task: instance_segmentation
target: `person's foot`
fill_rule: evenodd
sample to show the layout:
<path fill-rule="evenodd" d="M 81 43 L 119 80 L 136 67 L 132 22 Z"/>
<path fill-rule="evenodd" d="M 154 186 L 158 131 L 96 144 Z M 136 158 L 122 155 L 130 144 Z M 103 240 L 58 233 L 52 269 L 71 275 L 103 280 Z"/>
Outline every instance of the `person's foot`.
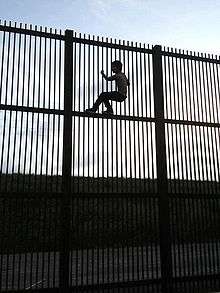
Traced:
<path fill-rule="evenodd" d="M 85 112 L 89 114 L 92 114 L 96 112 L 96 110 L 92 108 L 88 108 L 90 109 L 86 109 Z"/>
<path fill-rule="evenodd" d="M 113 113 L 114 115 L 113 110 L 105 110 L 107 111 L 103 111 L 102 114 L 109 115 L 113 115 Z"/>

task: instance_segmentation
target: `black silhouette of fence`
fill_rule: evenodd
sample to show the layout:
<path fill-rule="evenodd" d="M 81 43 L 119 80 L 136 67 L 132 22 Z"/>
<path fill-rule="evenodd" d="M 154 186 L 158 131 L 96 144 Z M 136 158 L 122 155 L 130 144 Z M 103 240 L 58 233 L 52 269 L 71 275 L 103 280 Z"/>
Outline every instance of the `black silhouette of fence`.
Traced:
<path fill-rule="evenodd" d="M 219 289 L 220 263 L 220 214 L 219 161 L 220 153 L 219 128 L 220 60 L 215 56 L 140 44 L 79 35 L 68 29 L 64 34 L 55 30 L 13 25 L 5 23 L 0 27 L 0 133 L 0 184 L 1 188 L 0 205 L 0 291 L 54 291 L 67 292 L 69 288 L 74 292 L 108 290 L 112 292 L 196 292 Z M 101 115 L 102 108 L 95 114 L 88 114 L 83 111 L 91 106 L 101 91 L 114 89 L 114 84 L 104 82 L 99 75 L 101 68 L 111 75 L 111 61 L 120 58 L 130 82 L 127 101 L 113 104 L 115 115 L 110 117 Z"/>

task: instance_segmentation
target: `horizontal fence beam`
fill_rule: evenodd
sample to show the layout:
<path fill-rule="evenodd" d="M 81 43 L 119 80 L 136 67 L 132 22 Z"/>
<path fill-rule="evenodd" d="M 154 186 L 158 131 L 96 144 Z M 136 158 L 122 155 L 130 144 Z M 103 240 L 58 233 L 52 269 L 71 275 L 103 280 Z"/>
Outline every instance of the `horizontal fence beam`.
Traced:
<path fill-rule="evenodd" d="M 145 48 L 145 43 L 143 48 L 141 45 L 143 44 L 139 43 L 139 48 L 137 41 L 134 47 L 133 42 L 127 41 L 127 45 L 125 45 L 125 40 L 122 41 L 123 44 L 117 44 L 115 39 L 115 43 L 112 43 L 112 39 L 110 39 L 111 42 L 108 41 L 108 38 L 104 41 L 95 40 L 93 35 L 93 39 L 87 38 L 89 39 L 74 36 L 72 39 L 74 43 L 85 44 L 100 47 L 112 48 L 117 49 L 143 53 L 152 54 L 152 49 Z M 36 29 L 34 30 L 25 28 L 21 28 L 4 25 L 0 25 L 0 31 L 10 32 L 15 33 L 34 36 L 54 39 L 61 40 L 65 41 L 65 36 L 61 34 L 40 31 Z M 215 55 L 215 58 L 210 58 L 210 55 L 208 54 L 209 57 L 203 56 L 203 53 L 196 53 L 202 55 L 200 56 L 195 55 L 189 54 L 184 54 L 179 51 L 178 53 L 176 48 L 174 52 L 163 50 L 161 52 L 162 56 L 166 56 L 170 57 L 179 58 L 198 61 L 205 62 L 220 64 L 220 56 Z"/>
<path fill-rule="evenodd" d="M 112 193 L 108 192 L 110 193 L 74 193 L 73 197 L 76 198 L 86 198 L 84 199 L 91 198 L 141 198 L 157 198 L 159 194 L 155 193 Z M 64 196 L 64 192 L 54 192 L 52 193 L 44 192 L 3 192 L 0 196 L 0 198 L 22 198 L 31 198 L 55 198 L 60 199 Z"/>
<path fill-rule="evenodd" d="M 139 47 L 138 48 L 138 43 L 136 42 L 134 47 L 133 42 L 131 42 L 127 41 L 127 45 L 125 45 L 125 41 L 123 39 L 122 43 L 124 44 L 117 44 L 115 40 L 115 43 L 112 42 L 112 40 L 111 38 L 109 43 L 108 39 L 109 40 L 107 37 L 106 40 L 107 41 L 102 41 L 91 39 L 82 38 L 78 37 L 73 37 L 73 42 L 76 43 L 85 44 L 100 47 L 112 48 L 114 49 L 125 50 L 135 52 L 143 53 L 152 54 L 152 50 L 141 46 L 143 44 L 139 43 Z M 128 45 L 131 43 L 133 45 Z M 145 47 L 145 44 L 144 45 Z"/>
<path fill-rule="evenodd" d="M 13 199 L 34 199 L 55 199 L 59 199 L 63 198 L 64 193 L 62 192 L 32 192 L 34 191 L 28 192 L 11 192 L 5 191 L 7 192 L 1 192 L 0 198 Z"/>
<path fill-rule="evenodd" d="M 150 122 L 156 122 L 156 120 L 155 118 L 145 117 L 132 116 L 122 115 L 105 115 L 97 113 L 91 114 L 87 114 L 86 112 L 82 112 L 74 111 L 72 112 L 73 116 L 84 117 L 100 118 L 107 119 L 111 119 L 125 121 L 133 121 Z"/>
<path fill-rule="evenodd" d="M 23 112 L 36 113 L 49 114 L 60 115 L 64 115 L 64 110 L 53 109 L 49 109 L 38 107 L 20 106 L 12 105 L 8 105 L 0 104 L 0 110 L 11 111 Z"/>
<path fill-rule="evenodd" d="M 164 123 L 171 124 L 187 125 L 196 126 L 207 127 L 220 128 L 220 123 L 203 122 L 194 121 L 182 120 L 168 119 L 164 119 Z"/>
<path fill-rule="evenodd" d="M 85 117 L 98 118 L 109 119 L 129 121 L 133 121 L 152 122 L 156 122 L 155 118 L 145 117 L 132 116 L 120 115 L 105 115 L 97 113 L 91 114 L 85 113 L 87 112 L 72 111 L 72 116 L 77 117 Z M 64 115 L 64 110 L 52 109 L 33 107 L 22 106 L 8 105 L 0 104 L 0 110 L 24 112 L 36 113 L 49 114 L 60 115 Z"/>
<path fill-rule="evenodd" d="M 72 39 L 73 43 L 77 43 L 90 45 L 100 47 L 112 48 L 122 50 L 151 54 L 153 50 L 143 47 L 142 48 L 140 43 L 139 42 L 139 48 L 138 45 L 137 41 L 133 47 L 133 42 L 131 42 L 132 45 L 129 45 L 130 41 L 127 41 L 127 45 L 124 44 L 125 43 L 124 39 L 122 42 L 123 44 L 119 44 L 111 42 L 113 41 L 110 38 L 110 42 L 106 41 L 101 41 L 93 39 L 88 39 L 80 37 L 73 37 Z M 45 32 L 41 31 L 28 29 L 24 28 L 20 28 L 8 26 L 0 25 L 0 31 L 23 34 L 26 35 L 36 36 L 41 37 L 54 39 L 61 40 L 65 41 L 65 36 L 63 35 L 49 32 Z M 108 40 L 108 38 L 105 39 Z"/>
<path fill-rule="evenodd" d="M 73 111 L 72 112 L 72 116 L 75 117 L 89 117 L 94 118 L 111 119 L 123 121 L 133 121 L 148 122 L 155 123 L 157 119 L 156 118 L 146 117 L 131 116 L 121 115 L 104 115 L 99 113 L 89 114 L 85 112 Z M 59 115 L 64 115 L 64 110 L 52 109 L 41 108 L 35 107 L 20 106 L 12 105 L 8 105 L 0 104 L 0 110 L 13 111 L 22 112 L 37 113 Z M 204 122 L 195 121 L 183 120 L 168 119 L 164 119 L 164 123 L 168 124 L 187 125 L 202 127 L 205 127 L 220 128 L 220 123 Z"/>
<path fill-rule="evenodd" d="M 110 193 L 112 192 L 106 193 L 92 193 L 86 192 L 88 193 L 74 193 L 74 198 L 83 198 L 87 199 L 94 198 L 105 198 L 103 199 L 112 198 L 148 198 L 152 198 L 153 199 L 158 198 L 158 193 Z M 4 191 L 6 192 L 1 192 L 0 198 L 12 199 L 17 198 L 21 199 L 25 198 L 32 199 L 38 199 L 45 198 L 52 199 L 50 198 L 57 199 L 62 199 L 64 195 L 64 193 L 60 192 L 55 192 L 51 193 L 47 192 L 14 192 Z M 219 194 L 211 194 L 193 193 L 187 194 L 189 193 L 179 193 L 171 194 L 173 193 L 168 193 L 168 197 L 171 199 L 219 199 Z"/>
<path fill-rule="evenodd" d="M 172 52 L 163 50 L 162 52 L 162 56 L 164 56 L 178 58 L 191 60 L 205 62 L 209 63 L 213 63 L 220 64 L 220 59 L 218 61 L 217 57 L 219 57 L 220 58 L 220 56 L 216 56 L 216 59 L 204 56 L 203 55 L 203 53 L 200 53 L 202 56 L 198 56 L 190 54 L 186 54 L 178 52 Z M 208 55 L 209 57 L 209 54 Z"/>
<path fill-rule="evenodd" d="M 220 278 L 220 274 L 211 274 L 209 275 L 203 275 L 189 276 L 173 277 L 173 281 L 184 282 L 202 281 L 213 280 L 219 280 Z M 215 293 L 219 293 L 217 292 L 212 292 Z"/>
<path fill-rule="evenodd" d="M 110 292 L 114 292 L 114 289 L 119 289 L 119 287 L 122 291 L 119 292 L 127 292 L 123 290 L 125 290 L 138 289 L 136 288 L 142 287 L 146 287 L 147 290 L 149 286 L 160 286 L 161 280 L 161 278 L 157 278 L 159 279 L 146 280 L 130 281 L 122 282 L 118 282 L 102 284 L 93 285 L 75 286 L 69 288 L 72 290 L 74 291 L 72 292 L 86 292 L 90 290 L 98 290 L 97 292 L 101 292 L 99 290 L 110 290 Z"/>
<path fill-rule="evenodd" d="M 0 25 L 0 31 L 2 31 L 14 33 L 28 35 L 32 36 L 48 38 L 52 39 L 63 40 L 63 41 L 65 40 L 65 36 L 61 34 L 52 33 L 50 32 L 46 32 L 35 30 L 25 28 L 21 28 L 8 26 Z M 40 27 L 41 29 L 43 28 L 41 27 Z"/>

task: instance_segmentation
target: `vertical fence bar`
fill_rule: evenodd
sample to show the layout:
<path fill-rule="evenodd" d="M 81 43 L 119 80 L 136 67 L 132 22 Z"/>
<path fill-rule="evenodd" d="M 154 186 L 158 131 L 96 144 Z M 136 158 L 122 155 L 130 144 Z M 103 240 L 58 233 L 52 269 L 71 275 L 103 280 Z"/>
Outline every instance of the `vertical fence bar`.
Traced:
<path fill-rule="evenodd" d="M 159 202 L 159 214 L 160 236 L 160 247 L 161 265 L 162 287 L 163 292 L 171 292 L 170 280 L 172 276 L 172 265 L 171 246 L 169 220 L 169 201 L 168 192 L 167 173 L 166 150 L 165 135 L 164 112 L 163 87 L 162 64 L 162 57 L 161 46 L 153 46 L 153 86 L 154 94 L 155 114 L 156 122 L 155 124 L 156 138 L 157 178 Z"/>
<path fill-rule="evenodd" d="M 64 117 L 63 140 L 63 158 L 62 173 L 63 179 L 62 183 L 63 199 L 61 202 L 61 224 L 62 238 L 60 242 L 60 265 L 59 272 L 60 292 L 67 292 L 69 285 L 69 236 L 70 224 L 71 220 L 70 215 L 70 205 L 71 183 L 71 175 L 72 141 L 72 112 L 73 90 L 73 32 L 69 30 L 65 30 L 65 49 L 64 82 Z"/>
<path fill-rule="evenodd" d="M 58 85 L 57 89 L 58 101 L 58 109 L 61 109 L 61 87 L 62 89 L 61 82 L 61 74 L 60 74 L 62 66 L 62 61 L 61 63 L 62 55 L 62 50 L 61 39 L 58 44 L 58 61 L 57 59 L 58 69 L 57 71 L 58 75 L 57 79 Z M 57 176 L 56 186 L 56 190 L 58 190 L 59 182 L 59 169 L 60 163 L 59 163 L 61 151 L 60 150 L 60 144 L 58 141 L 57 150 L 57 156 L 56 160 L 57 166 L 57 171 L 56 178 Z M 58 115 L 58 116 L 57 135 L 59 139 L 60 135 L 60 125 L 62 124 L 62 120 L 60 119 L 60 115 Z M 60 33 L 61 35 L 61 30 Z"/>

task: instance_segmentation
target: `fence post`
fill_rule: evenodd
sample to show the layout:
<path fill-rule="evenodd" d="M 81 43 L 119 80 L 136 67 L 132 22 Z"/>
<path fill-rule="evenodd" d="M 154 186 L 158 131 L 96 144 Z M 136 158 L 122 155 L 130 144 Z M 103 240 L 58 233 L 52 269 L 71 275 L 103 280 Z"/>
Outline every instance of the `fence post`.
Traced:
<path fill-rule="evenodd" d="M 70 238 L 71 210 L 71 173 L 72 151 L 72 116 L 73 86 L 73 31 L 69 30 L 65 30 L 65 42 L 64 65 L 64 113 L 63 136 L 63 151 L 62 174 L 62 189 L 63 197 L 61 200 L 61 205 L 60 209 L 61 215 L 61 231 L 60 235 L 61 237 L 60 246 L 60 256 L 59 279 L 59 292 L 66 293 L 69 289 L 69 264 L 70 242 Z"/>
<path fill-rule="evenodd" d="M 159 203 L 159 218 L 160 240 L 161 271 L 162 283 L 162 292 L 167 293 L 172 291 L 172 285 L 171 281 L 172 275 L 172 265 L 171 242 L 170 228 L 169 215 L 169 204 L 168 189 L 167 172 L 166 149 L 165 134 L 164 111 L 163 82 L 162 61 L 162 55 L 161 46 L 157 45 L 153 47 L 153 81 L 154 101 L 156 124 L 155 122 L 156 140 L 156 149 L 157 171 L 157 180 Z"/>

